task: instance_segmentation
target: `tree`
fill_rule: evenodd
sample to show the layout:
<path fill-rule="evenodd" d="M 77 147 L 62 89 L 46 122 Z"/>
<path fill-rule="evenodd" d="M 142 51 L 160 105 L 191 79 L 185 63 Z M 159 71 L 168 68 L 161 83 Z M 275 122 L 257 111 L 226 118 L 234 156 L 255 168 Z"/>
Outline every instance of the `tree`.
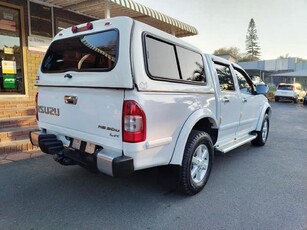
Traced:
<path fill-rule="evenodd" d="M 259 60 L 260 54 L 260 47 L 258 43 L 258 37 L 255 23 L 253 18 L 250 19 L 252 20 L 250 20 L 247 32 L 246 39 L 245 44 L 246 42 L 246 47 L 247 55 L 246 55 L 250 60 L 251 61 Z"/>
<path fill-rule="evenodd" d="M 226 47 L 222 48 L 215 50 L 213 54 L 216 55 L 229 55 L 233 56 L 236 60 L 240 60 L 242 58 L 242 54 L 240 53 L 240 49 L 236 47 L 231 47 L 227 48 Z"/>

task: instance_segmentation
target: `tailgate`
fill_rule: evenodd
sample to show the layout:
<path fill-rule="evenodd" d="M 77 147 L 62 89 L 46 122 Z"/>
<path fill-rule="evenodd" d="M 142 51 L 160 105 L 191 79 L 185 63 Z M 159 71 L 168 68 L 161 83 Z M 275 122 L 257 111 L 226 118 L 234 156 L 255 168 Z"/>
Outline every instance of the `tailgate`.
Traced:
<path fill-rule="evenodd" d="M 124 90 L 109 89 L 79 88 L 55 87 L 39 87 L 38 106 L 39 124 L 40 128 L 44 128 L 49 131 L 58 133 L 70 137 L 94 143 L 100 145 L 106 144 L 115 148 L 121 148 L 121 143 L 122 137 L 121 132 L 122 114 L 122 110 L 124 95 Z"/>

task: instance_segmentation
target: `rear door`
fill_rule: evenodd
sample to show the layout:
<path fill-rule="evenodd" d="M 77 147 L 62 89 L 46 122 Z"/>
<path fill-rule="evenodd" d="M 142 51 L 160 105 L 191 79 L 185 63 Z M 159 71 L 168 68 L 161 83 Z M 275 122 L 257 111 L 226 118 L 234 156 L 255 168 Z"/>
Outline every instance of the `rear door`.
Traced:
<path fill-rule="evenodd" d="M 61 32 L 57 36 L 50 46 L 43 60 L 36 83 L 39 87 L 38 105 L 39 119 L 39 127 L 71 137 L 99 144 L 106 143 L 111 146 L 121 148 L 121 129 L 122 123 L 121 118 L 124 95 L 124 89 L 133 89 L 133 83 L 131 74 L 130 55 L 129 51 L 132 20 L 127 18 L 118 18 L 95 21 L 91 24 L 80 25 L 73 29 L 67 29 Z"/>

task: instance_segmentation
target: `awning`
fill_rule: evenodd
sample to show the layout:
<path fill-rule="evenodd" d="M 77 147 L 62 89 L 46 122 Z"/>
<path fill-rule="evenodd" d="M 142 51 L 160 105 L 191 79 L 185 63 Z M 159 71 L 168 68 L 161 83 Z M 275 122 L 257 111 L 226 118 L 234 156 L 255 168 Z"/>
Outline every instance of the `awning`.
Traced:
<path fill-rule="evenodd" d="M 199 34 L 196 28 L 171 17 L 138 3 L 131 0 L 64 0 L 40 0 L 41 2 L 46 3 L 68 10 L 95 18 L 99 19 L 104 18 L 119 16 L 127 16 L 150 25 L 166 32 L 174 35 L 178 37 L 182 37 L 194 35 Z"/>
<path fill-rule="evenodd" d="M 272 74 L 271 76 L 276 77 L 307 77 L 307 70 L 298 70 L 300 71 L 289 72 L 276 74 Z"/>

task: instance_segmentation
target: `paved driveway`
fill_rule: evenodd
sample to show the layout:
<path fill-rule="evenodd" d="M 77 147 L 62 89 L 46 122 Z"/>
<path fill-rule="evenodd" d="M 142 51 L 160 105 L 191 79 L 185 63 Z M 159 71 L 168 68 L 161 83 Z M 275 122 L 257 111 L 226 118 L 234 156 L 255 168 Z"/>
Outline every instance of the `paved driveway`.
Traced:
<path fill-rule="evenodd" d="M 186 197 L 175 191 L 169 169 L 154 169 L 137 172 L 131 177 L 123 179 L 116 179 L 100 174 L 93 174 L 77 166 L 62 166 L 54 162 L 51 156 L 47 156 L 0 165 L 0 229 L 145 229 L 262 229 L 287 229 L 292 230 L 296 229 L 307 230 L 307 107 L 300 104 L 296 105 L 291 103 L 272 103 L 273 109 L 270 134 L 267 144 L 263 147 L 255 147 L 247 144 L 225 155 L 216 156 L 213 170 L 208 183 L 203 191 L 194 197 Z"/>

